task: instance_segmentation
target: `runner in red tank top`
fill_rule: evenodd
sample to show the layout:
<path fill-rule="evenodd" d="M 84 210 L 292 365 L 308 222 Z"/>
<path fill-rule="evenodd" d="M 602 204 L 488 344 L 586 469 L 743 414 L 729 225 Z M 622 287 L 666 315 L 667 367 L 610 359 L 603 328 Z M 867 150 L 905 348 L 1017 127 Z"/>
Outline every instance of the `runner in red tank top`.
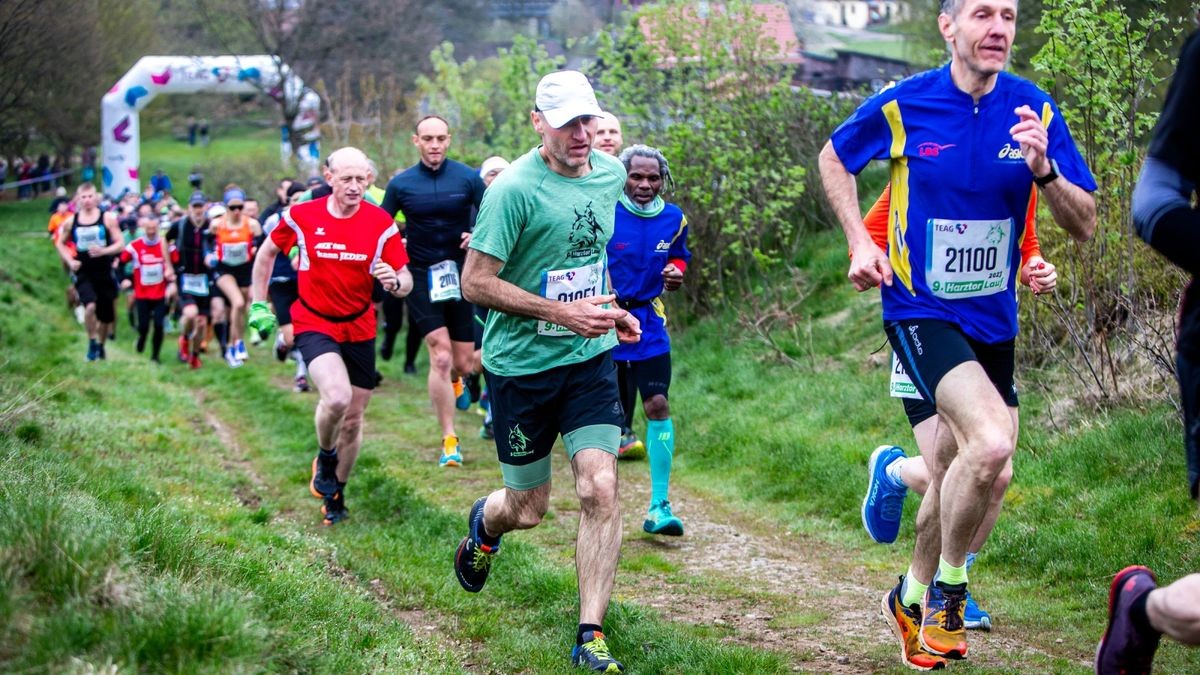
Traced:
<path fill-rule="evenodd" d="M 278 252 L 298 246 L 301 252 L 298 273 L 299 300 L 292 307 L 295 342 L 309 368 L 309 376 L 320 394 L 315 421 L 319 451 L 314 461 L 310 492 L 323 500 L 324 523 L 329 526 L 347 517 L 343 491 L 361 445 L 363 415 L 376 382 L 374 372 L 376 322 L 371 295 L 375 279 L 389 292 L 400 298 L 412 290 L 412 277 L 407 268 L 408 256 L 392 218 L 383 210 L 362 200 L 373 178 L 368 158 L 359 150 L 349 147 L 334 151 L 327 160 L 323 176 L 334 192 L 329 197 L 292 206 L 283 214 L 283 221 L 264 242 L 254 261 L 250 328 L 268 333 L 277 323 L 267 303 L 269 281 Z"/>

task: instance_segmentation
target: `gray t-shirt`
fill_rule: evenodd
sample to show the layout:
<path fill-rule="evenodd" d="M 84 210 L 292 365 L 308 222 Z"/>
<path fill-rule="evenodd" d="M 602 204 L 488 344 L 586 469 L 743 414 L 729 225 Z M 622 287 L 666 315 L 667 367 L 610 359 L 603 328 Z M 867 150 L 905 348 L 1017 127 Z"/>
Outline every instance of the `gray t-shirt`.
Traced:
<path fill-rule="evenodd" d="M 590 153 L 591 171 L 582 178 L 568 178 L 550 171 L 537 147 L 512 163 L 485 192 L 470 247 L 503 261 L 498 277 L 531 293 L 566 302 L 607 293 L 606 246 L 613 233 L 615 208 L 627 175 L 620 161 L 596 150 Z M 595 339 L 584 338 L 552 323 L 491 311 L 486 324 L 483 341 L 483 365 L 493 373 L 506 376 L 527 375 L 587 360 L 613 348 L 617 343 L 615 330 Z"/>

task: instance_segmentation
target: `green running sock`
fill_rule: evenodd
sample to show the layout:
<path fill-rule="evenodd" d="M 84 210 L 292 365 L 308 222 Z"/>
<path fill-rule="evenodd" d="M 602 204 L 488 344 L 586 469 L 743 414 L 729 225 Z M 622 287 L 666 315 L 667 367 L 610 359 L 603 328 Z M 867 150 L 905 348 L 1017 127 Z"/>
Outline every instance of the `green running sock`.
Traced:
<path fill-rule="evenodd" d="M 958 567 L 953 566 L 946 562 L 945 558 L 939 558 L 938 578 L 943 584 L 950 585 L 967 584 L 967 569 L 966 565 Z"/>
<path fill-rule="evenodd" d="M 929 585 L 919 582 L 913 575 L 911 565 L 905 576 L 901 591 L 901 603 L 907 607 L 915 604 L 919 606 L 922 602 Z"/>
<path fill-rule="evenodd" d="M 646 449 L 650 466 L 651 488 L 651 504 L 667 499 L 670 473 L 673 461 L 674 445 L 673 421 L 669 418 L 664 420 L 649 420 L 647 426 Z"/>

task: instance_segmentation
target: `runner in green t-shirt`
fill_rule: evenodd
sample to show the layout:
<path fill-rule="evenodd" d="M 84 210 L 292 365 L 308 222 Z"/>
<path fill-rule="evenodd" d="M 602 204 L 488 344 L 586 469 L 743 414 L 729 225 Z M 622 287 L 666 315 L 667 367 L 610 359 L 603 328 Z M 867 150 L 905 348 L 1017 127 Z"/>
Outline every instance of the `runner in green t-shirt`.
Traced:
<path fill-rule="evenodd" d="M 506 487 L 476 501 L 470 512 L 468 536 L 460 543 L 455 556 L 456 575 L 466 591 L 481 591 L 504 532 L 535 527 L 548 509 L 550 490 L 550 451 L 560 433 L 574 470 L 581 511 L 576 552 L 581 614 L 571 661 L 594 671 L 616 673 L 624 668 L 609 655 L 601 627 L 613 586 L 621 539 L 616 463 L 622 414 L 611 350 L 619 341 L 636 342 L 641 332 L 635 317 L 609 304 L 616 298 L 608 290 L 605 247 L 613 231 L 615 208 L 626 179 L 624 167 L 617 160 L 591 148 L 601 110 L 586 76 L 572 70 L 547 74 L 538 85 L 531 121 L 543 144 L 515 161 L 485 192 L 464 269 L 462 287 L 467 300 L 491 309 L 484 333 L 483 363 L 492 405 L 497 448 Z"/>

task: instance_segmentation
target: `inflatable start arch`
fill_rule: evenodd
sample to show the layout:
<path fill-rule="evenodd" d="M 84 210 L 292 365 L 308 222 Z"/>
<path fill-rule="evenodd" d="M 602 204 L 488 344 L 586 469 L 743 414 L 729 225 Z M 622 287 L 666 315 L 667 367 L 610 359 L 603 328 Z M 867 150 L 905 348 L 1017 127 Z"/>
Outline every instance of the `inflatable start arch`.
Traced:
<path fill-rule="evenodd" d="M 224 93 L 228 94 L 265 93 L 277 101 L 283 100 L 298 105 L 299 113 L 292 126 L 293 131 L 306 131 L 303 138 L 311 144 L 310 155 L 315 159 L 318 153 L 320 97 L 297 77 L 286 64 L 269 55 L 244 56 L 149 56 L 141 58 L 103 97 L 101 114 L 103 167 L 103 193 L 115 197 L 128 190 L 138 193 L 140 161 L 139 111 L 160 94 Z M 292 153 L 289 130 L 285 126 L 282 136 L 283 147 L 280 153 L 287 157 Z"/>

